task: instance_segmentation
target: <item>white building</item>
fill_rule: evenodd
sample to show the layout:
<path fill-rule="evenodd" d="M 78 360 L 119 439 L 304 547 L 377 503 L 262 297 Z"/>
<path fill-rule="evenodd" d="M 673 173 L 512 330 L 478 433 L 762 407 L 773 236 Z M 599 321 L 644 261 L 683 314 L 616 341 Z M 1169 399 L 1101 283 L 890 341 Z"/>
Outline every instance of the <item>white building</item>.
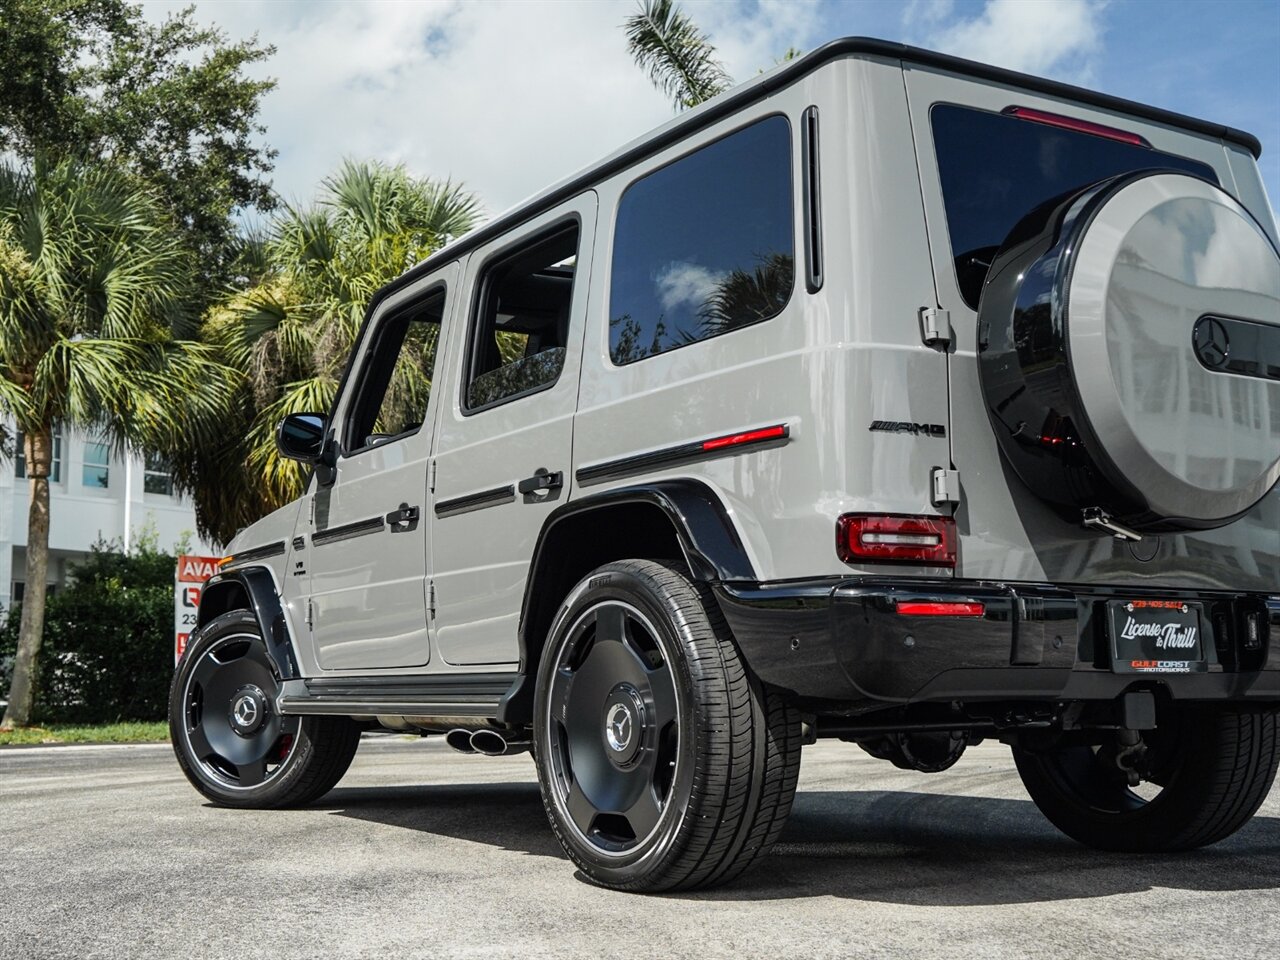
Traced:
<path fill-rule="evenodd" d="M 112 541 L 125 546 L 136 544 L 139 534 L 155 532 L 158 549 L 168 550 L 185 541 L 194 553 L 217 555 L 215 551 L 197 537 L 193 504 L 173 491 L 172 481 L 164 465 L 135 456 L 123 458 L 111 452 L 109 445 L 94 437 L 60 428 L 55 436 L 50 481 L 50 552 L 47 582 L 55 588 L 65 583 L 71 567 L 99 541 Z M 0 610 L 23 597 L 25 582 L 29 493 L 20 433 L 12 456 L 0 463 Z"/>

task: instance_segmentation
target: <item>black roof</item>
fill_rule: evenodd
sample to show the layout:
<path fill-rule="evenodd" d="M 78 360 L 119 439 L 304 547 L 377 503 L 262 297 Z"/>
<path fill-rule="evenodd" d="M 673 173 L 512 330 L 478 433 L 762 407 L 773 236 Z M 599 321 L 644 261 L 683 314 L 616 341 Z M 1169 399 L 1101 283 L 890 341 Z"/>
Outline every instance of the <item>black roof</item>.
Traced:
<path fill-rule="evenodd" d="M 931 67 L 1083 103 L 1239 144 L 1260 158 L 1262 145 L 1254 135 L 1237 129 L 1071 85 L 894 42 L 862 37 L 845 37 L 830 42 L 679 117 L 611 155 L 506 212 L 434 254 L 379 290 L 368 307 L 370 314 L 384 298 L 427 273 L 587 189 L 595 183 L 622 170 L 794 82 L 831 61 L 855 55 L 873 56 Z"/>

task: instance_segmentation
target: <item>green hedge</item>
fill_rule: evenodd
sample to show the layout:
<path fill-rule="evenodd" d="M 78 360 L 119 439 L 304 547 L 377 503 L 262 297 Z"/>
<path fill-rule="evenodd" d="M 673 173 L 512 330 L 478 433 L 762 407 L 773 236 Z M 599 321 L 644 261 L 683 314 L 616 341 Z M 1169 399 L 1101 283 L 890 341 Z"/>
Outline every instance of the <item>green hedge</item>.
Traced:
<path fill-rule="evenodd" d="M 47 723 L 107 723 L 125 720 L 160 720 L 166 716 L 168 689 L 173 670 L 173 588 L 175 556 L 146 547 L 126 555 L 100 543 L 72 572 L 69 583 L 48 598 L 33 721 Z M 0 627 L 0 691 L 8 690 L 20 619 L 20 605 L 12 607 Z"/>

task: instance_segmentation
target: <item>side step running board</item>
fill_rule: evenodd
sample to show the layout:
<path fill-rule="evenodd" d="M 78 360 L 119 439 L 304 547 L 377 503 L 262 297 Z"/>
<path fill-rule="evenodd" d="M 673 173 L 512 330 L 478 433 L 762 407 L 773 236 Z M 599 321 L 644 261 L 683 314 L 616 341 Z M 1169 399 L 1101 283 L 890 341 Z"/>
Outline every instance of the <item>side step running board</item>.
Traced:
<path fill-rule="evenodd" d="M 277 702 L 279 712 L 289 715 L 382 715 L 428 717 L 495 717 L 502 699 L 519 677 L 517 673 L 450 675 L 424 677 L 353 677 L 287 681 Z"/>

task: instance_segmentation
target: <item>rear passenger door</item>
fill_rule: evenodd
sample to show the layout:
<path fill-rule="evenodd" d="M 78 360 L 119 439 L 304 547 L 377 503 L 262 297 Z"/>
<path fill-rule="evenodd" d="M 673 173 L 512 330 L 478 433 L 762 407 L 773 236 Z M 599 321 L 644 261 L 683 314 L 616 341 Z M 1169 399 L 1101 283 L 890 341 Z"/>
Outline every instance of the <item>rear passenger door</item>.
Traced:
<path fill-rule="evenodd" d="M 526 577 L 535 542 L 547 515 L 570 495 L 572 439 L 597 203 L 590 191 L 472 253 L 467 265 L 468 315 L 453 343 L 448 406 L 442 409 L 435 459 L 431 537 L 437 646 L 447 664 L 515 664 L 519 659 L 517 631 Z"/>

